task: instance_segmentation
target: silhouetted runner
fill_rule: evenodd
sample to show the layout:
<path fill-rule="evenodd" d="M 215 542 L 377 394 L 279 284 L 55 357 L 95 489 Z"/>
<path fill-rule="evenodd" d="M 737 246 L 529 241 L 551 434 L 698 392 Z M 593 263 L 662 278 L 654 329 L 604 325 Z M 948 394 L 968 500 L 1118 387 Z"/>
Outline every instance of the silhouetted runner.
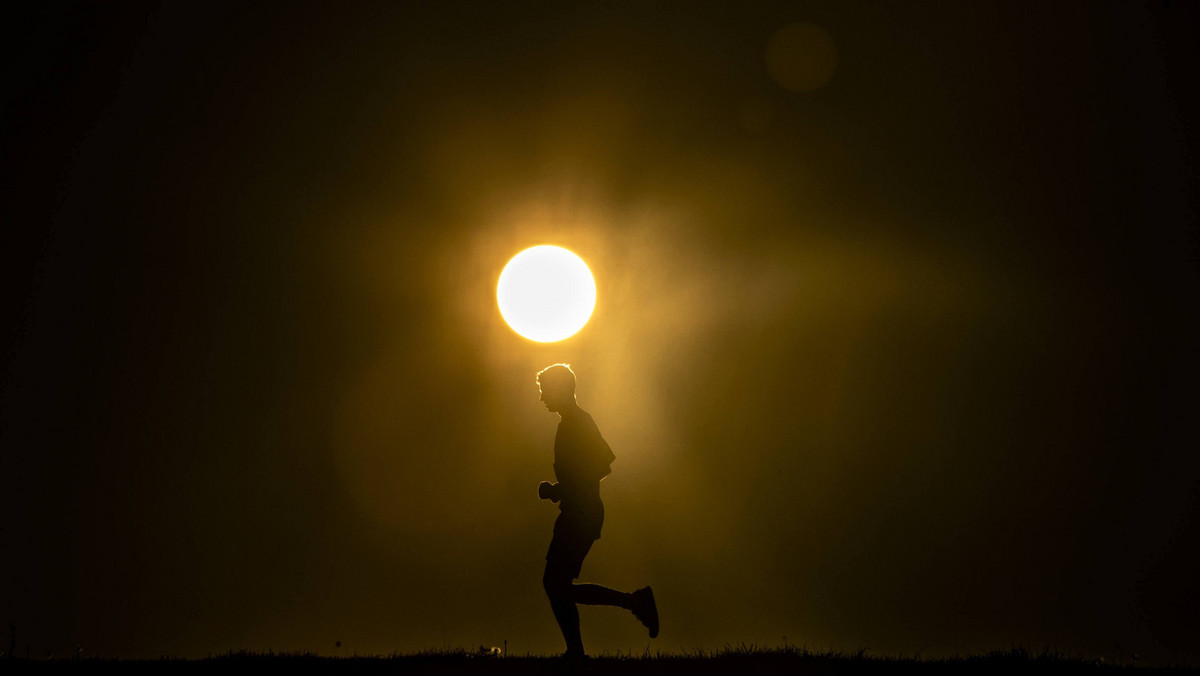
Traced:
<path fill-rule="evenodd" d="M 543 584 L 567 646 L 566 657 L 584 658 L 577 604 L 615 606 L 630 610 L 649 630 L 650 637 L 655 638 L 659 631 L 658 614 L 652 591 L 648 586 L 629 594 L 594 584 L 573 584 L 573 580 L 579 577 L 583 561 L 595 540 L 599 539 L 605 511 L 598 491 L 600 481 L 611 472 L 610 466 L 615 457 L 589 414 L 578 406 L 575 397 L 575 375 L 567 364 L 555 364 L 537 373 L 537 382 L 547 409 L 561 415 L 554 446 L 554 467 L 557 483 L 541 482 L 538 491 L 539 497 L 559 504 L 560 514 L 555 523 L 552 540 L 547 555 Z"/>

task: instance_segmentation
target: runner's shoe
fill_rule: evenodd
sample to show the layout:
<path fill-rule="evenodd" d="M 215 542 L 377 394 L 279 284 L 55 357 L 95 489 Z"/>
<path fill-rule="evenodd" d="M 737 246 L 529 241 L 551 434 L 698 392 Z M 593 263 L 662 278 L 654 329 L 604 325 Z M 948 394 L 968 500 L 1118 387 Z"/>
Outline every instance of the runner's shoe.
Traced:
<path fill-rule="evenodd" d="M 633 592 L 633 606 L 632 610 L 638 620 L 648 628 L 650 638 L 656 638 L 659 632 L 659 618 L 657 608 L 651 588 L 648 586 Z"/>

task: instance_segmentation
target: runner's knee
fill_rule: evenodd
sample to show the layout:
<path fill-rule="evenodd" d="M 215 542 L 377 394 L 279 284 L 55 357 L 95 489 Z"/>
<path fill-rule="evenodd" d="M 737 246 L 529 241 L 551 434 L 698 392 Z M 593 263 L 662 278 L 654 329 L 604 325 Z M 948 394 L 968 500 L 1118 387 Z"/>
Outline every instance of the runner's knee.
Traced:
<path fill-rule="evenodd" d="M 547 567 L 542 580 L 543 586 L 548 596 L 553 597 L 562 597 L 566 595 L 571 584 L 571 579 Z"/>

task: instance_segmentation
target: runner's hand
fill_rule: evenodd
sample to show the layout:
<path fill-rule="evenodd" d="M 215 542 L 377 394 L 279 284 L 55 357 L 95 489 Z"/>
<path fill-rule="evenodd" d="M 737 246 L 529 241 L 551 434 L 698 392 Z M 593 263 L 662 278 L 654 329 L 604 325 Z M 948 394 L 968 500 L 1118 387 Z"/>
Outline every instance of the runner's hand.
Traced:
<path fill-rule="evenodd" d="M 556 503 L 560 500 L 558 486 L 559 485 L 544 481 L 539 484 L 538 493 L 540 499 L 549 500 Z"/>

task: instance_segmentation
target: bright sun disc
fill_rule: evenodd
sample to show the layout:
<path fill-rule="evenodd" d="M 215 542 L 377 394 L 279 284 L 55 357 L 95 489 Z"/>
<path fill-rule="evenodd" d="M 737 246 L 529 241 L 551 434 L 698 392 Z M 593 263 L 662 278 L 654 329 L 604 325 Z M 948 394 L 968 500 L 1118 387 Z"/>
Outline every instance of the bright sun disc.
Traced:
<path fill-rule="evenodd" d="M 557 246 L 543 245 L 527 249 L 519 253 L 508 262 L 500 276 L 497 288 L 497 299 L 501 315 L 513 330 L 528 339 L 539 342 L 553 342 L 565 339 L 579 331 L 588 321 L 594 309 L 596 298 L 596 286 L 589 268 L 581 258 L 569 250 Z"/>

